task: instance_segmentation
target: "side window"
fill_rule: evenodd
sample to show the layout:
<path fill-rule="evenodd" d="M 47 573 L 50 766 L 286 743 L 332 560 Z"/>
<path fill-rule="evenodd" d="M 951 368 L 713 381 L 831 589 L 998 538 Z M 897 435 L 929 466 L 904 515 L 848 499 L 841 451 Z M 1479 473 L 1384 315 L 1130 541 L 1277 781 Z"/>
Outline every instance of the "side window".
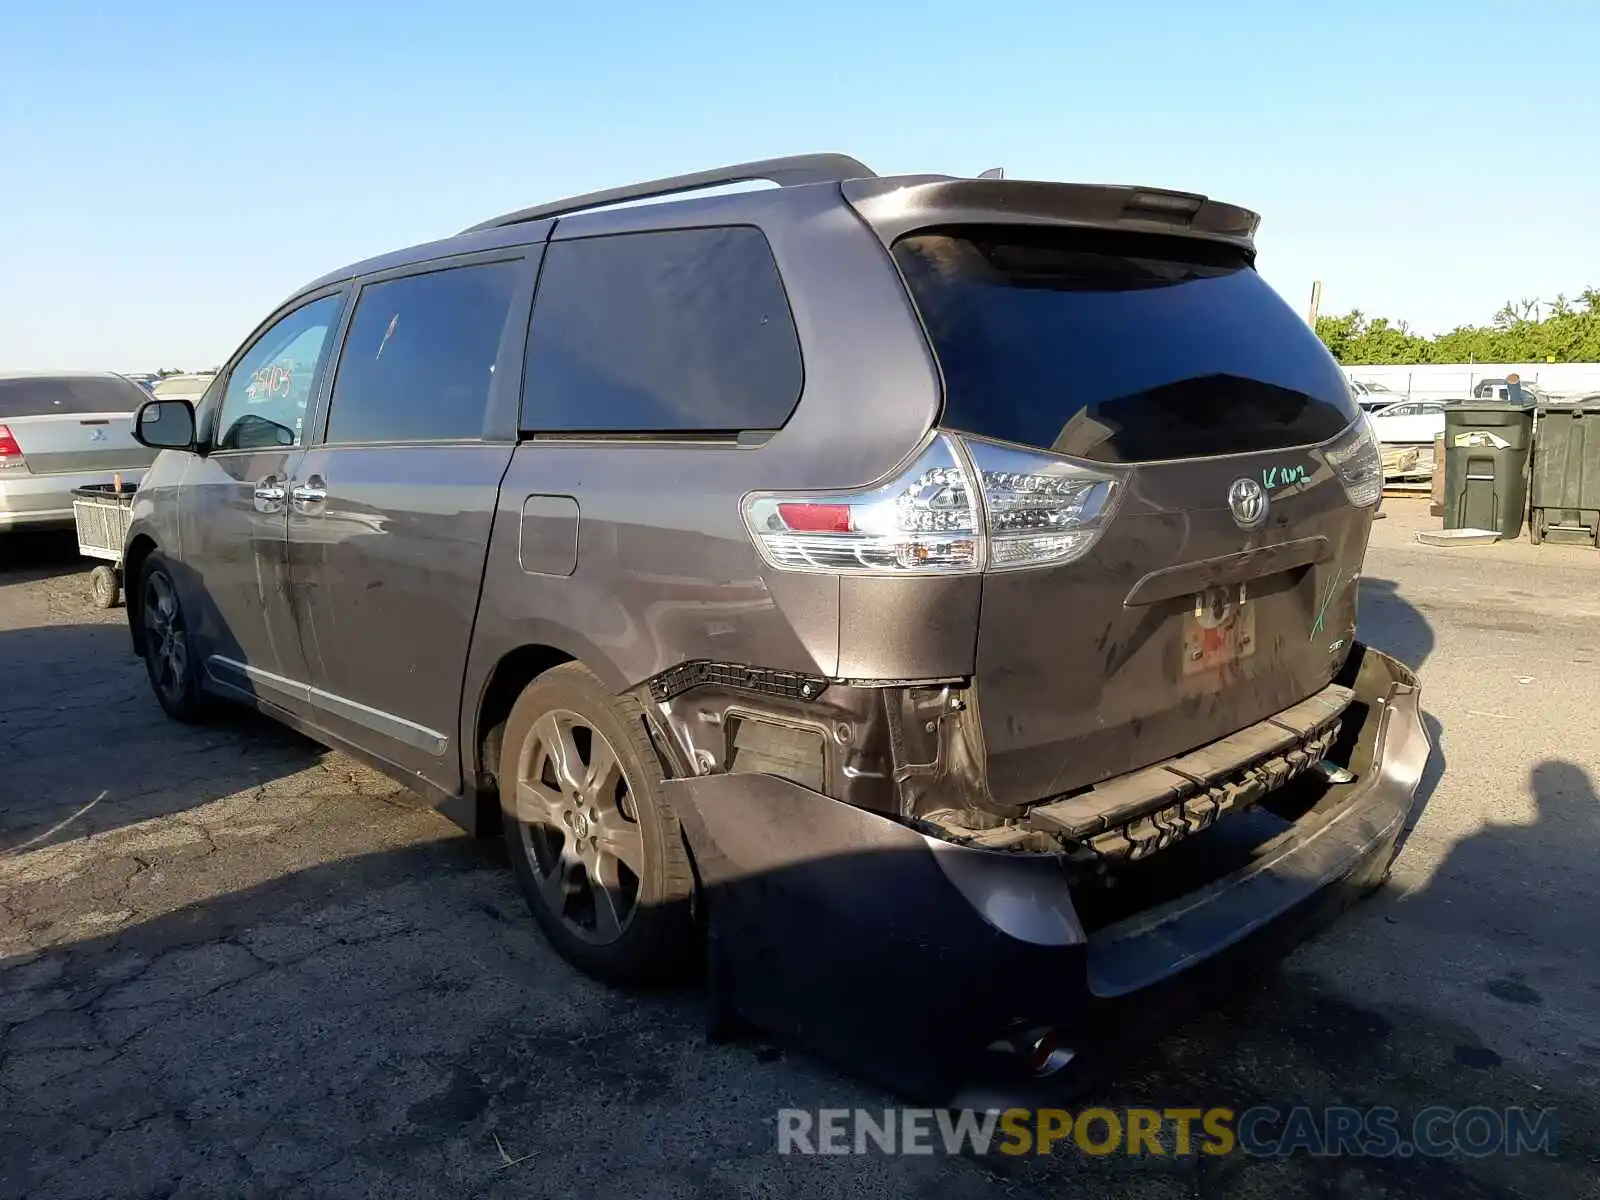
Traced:
<path fill-rule="evenodd" d="M 340 311 L 341 296 L 331 295 L 305 305 L 282 317 L 257 340 L 233 369 L 223 392 L 213 445 L 218 450 L 288 448 L 301 443 L 303 426 L 320 356 Z"/>
<path fill-rule="evenodd" d="M 330 401 L 327 440 L 331 445 L 397 441 L 481 439 L 496 365 L 522 263 L 516 261 L 443 269 L 363 286 L 339 360 Z"/>
<path fill-rule="evenodd" d="M 798 338 L 782 283 L 764 234 L 751 226 L 616 235 L 553 243 L 547 248 L 533 311 L 524 380 L 522 428 L 540 432 L 730 432 L 777 429 L 785 423 L 798 401 L 803 376 Z"/>

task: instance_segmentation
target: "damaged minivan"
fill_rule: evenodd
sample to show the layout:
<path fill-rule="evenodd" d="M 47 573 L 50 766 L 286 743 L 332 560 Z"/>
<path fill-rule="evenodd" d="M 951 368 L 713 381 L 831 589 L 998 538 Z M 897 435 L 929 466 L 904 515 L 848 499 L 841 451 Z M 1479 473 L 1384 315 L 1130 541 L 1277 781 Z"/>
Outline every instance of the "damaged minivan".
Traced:
<path fill-rule="evenodd" d="M 1254 269 L 1255 213 L 1172 190 L 929 175 L 883 178 L 840 154 L 756 162 L 542 204 L 322 277 L 285 302 L 243 343 L 198 402 L 151 400 L 136 429 L 160 454 L 139 491 L 125 553 L 132 641 L 168 714 L 200 721 L 221 701 L 244 702 L 407 783 L 470 831 L 502 835 L 535 919 L 564 958 L 603 979 L 649 982 L 705 961 L 717 1027 L 746 1023 L 794 1040 L 907 1094 L 944 1099 L 971 1085 L 1059 1076 L 1158 1031 L 1162 1014 L 1300 937 L 1314 917 L 1382 881 L 1430 753 L 1411 673 L 1355 639 L 1358 582 L 1382 479 L 1379 451 L 1335 361 Z M 694 194 L 756 180 L 776 187 Z"/>

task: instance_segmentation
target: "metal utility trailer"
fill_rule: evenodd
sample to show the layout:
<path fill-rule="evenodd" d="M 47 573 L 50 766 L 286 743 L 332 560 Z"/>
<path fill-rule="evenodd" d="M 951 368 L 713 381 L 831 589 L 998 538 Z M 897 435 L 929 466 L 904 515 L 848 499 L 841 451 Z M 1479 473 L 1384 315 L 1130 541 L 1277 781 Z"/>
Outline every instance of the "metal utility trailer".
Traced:
<path fill-rule="evenodd" d="M 98 607 L 108 609 L 116 606 L 120 599 L 122 584 L 121 571 L 124 546 L 131 519 L 131 510 L 136 488 L 124 486 L 119 477 L 114 483 L 90 485 L 73 489 L 73 506 L 79 551 L 82 556 L 105 560 L 94 568 L 90 576 L 93 599 Z"/>

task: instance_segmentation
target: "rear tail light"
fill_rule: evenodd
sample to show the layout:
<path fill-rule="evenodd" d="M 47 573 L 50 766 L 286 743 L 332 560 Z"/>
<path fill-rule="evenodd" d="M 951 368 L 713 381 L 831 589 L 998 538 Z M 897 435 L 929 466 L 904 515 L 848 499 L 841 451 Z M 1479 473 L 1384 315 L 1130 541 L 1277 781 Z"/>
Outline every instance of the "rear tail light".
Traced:
<path fill-rule="evenodd" d="M 973 439 L 965 444 L 980 481 L 987 520 L 989 570 L 1003 570 L 1069 562 L 1083 555 L 1103 530 L 1121 496 L 1118 478 L 1080 464 Z"/>
<path fill-rule="evenodd" d="M 745 500 L 745 520 L 767 562 L 779 569 L 891 573 L 960 573 L 982 569 L 981 527 L 965 469 L 950 438 L 940 434 L 901 477 L 875 488 L 839 495 L 752 495 Z"/>
<path fill-rule="evenodd" d="M 1358 507 L 1366 507 L 1377 503 L 1381 496 L 1383 481 L 1382 455 L 1371 417 L 1364 413 L 1342 434 L 1322 448 L 1322 456 L 1338 477 L 1351 503 Z"/>
<path fill-rule="evenodd" d="M 1121 493 L 1117 477 L 1064 460 L 943 433 L 936 436 L 913 464 L 893 481 L 857 492 L 821 495 L 752 494 L 745 502 L 745 520 L 766 561 L 779 569 L 899 574 L 956 574 L 1066 563 L 1085 553 L 1109 518 Z"/>
<path fill-rule="evenodd" d="M 11 468 L 23 468 L 25 464 L 21 448 L 9 429 L 6 425 L 0 424 L 0 470 Z"/>

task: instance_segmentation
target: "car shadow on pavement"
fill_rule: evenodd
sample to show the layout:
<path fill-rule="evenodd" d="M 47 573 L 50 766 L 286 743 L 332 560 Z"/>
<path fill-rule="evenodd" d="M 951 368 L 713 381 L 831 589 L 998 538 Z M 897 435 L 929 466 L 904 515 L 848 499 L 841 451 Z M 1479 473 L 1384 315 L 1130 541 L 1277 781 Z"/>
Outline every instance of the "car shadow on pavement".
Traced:
<path fill-rule="evenodd" d="M 1593 866 L 1600 857 L 1600 797 L 1588 772 L 1576 763 L 1546 758 L 1530 771 L 1531 821 L 1487 821 L 1480 830 L 1452 846 L 1424 886 L 1395 899 L 1389 908 L 1398 920 L 1422 922 L 1443 932 L 1466 925 L 1496 950 L 1485 959 L 1499 967 L 1526 951 L 1556 956 L 1566 965 L 1550 972 L 1550 984 L 1567 991 L 1565 1010 L 1600 1011 L 1600 946 L 1595 937 L 1596 918 L 1600 913 L 1600 875 Z M 1547 1003 L 1525 971 L 1507 968 L 1484 980 L 1484 992 L 1500 1001 L 1524 1007 L 1532 1020 Z M 1586 1069 L 1592 1082 L 1600 1082 L 1600 1028 L 1591 1028 L 1589 1042 L 1559 1048 Z M 1522 903 L 1507 904 L 1507 893 L 1522 896 Z M 1493 890 L 1483 887 L 1484 880 L 1500 881 Z"/>
<path fill-rule="evenodd" d="M 1367 576 L 1360 580 L 1358 629 L 1361 639 L 1398 659 L 1413 670 L 1420 672 L 1435 646 L 1435 637 L 1431 624 L 1424 615 L 1404 597 L 1395 580 Z"/>
<path fill-rule="evenodd" d="M 88 572 L 97 562 L 79 555 L 75 530 L 68 529 L 29 530 L 0 534 L 0 585 L 30 582 Z"/>
<path fill-rule="evenodd" d="M 1435 636 L 1431 622 L 1402 593 L 1396 581 L 1377 577 L 1363 577 L 1360 584 L 1358 635 L 1362 641 L 1396 658 L 1418 674 L 1424 707 L 1429 701 L 1429 691 L 1425 665 L 1435 646 Z M 1401 849 L 1425 814 L 1446 768 L 1444 729 L 1437 716 L 1424 708 L 1423 719 L 1432 749 L 1401 837 Z"/>
<path fill-rule="evenodd" d="M 189 727 L 168 719 L 151 693 L 144 665 L 134 657 L 125 625 L 109 624 L 51 625 L 0 632 L 0 662 L 7 684 L 0 696 L 0 854 L 68 840 L 189 809 L 314 767 L 328 753 L 308 740 L 243 708 L 225 713 L 212 726 Z"/>

